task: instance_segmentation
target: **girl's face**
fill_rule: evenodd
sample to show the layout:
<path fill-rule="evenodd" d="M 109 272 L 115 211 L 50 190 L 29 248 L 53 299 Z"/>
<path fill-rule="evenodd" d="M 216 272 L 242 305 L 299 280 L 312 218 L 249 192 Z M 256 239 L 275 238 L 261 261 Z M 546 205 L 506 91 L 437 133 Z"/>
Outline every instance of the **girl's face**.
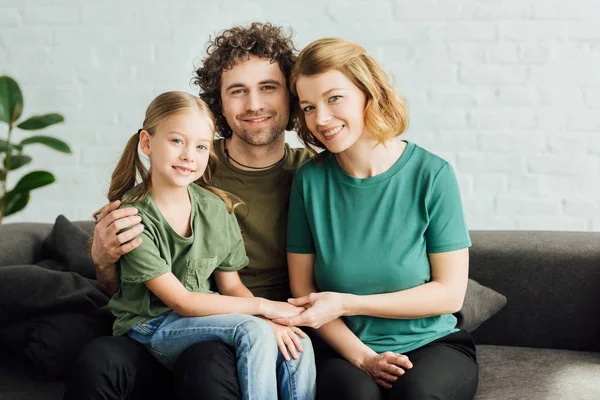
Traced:
<path fill-rule="evenodd" d="M 302 111 L 308 128 L 319 141 L 324 144 L 327 149 L 333 153 L 340 153 L 352 147 L 364 132 L 364 111 L 366 104 L 366 95 L 343 74 L 335 69 L 320 74 L 308 76 L 300 76 L 296 83 L 296 87 Z"/>
<path fill-rule="evenodd" d="M 152 179 L 153 184 L 159 184 L 174 187 L 185 187 L 200 178 L 205 171 L 208 163 L 211 146 L 213 145 L 213 129 L 209 118 L 199 112 L 190 110 L 171 115 L 159 124 L 154 135 L 150 135 L 146 130 L 141 132 L 140 145 L 142 150 L 150 159 Z"/>

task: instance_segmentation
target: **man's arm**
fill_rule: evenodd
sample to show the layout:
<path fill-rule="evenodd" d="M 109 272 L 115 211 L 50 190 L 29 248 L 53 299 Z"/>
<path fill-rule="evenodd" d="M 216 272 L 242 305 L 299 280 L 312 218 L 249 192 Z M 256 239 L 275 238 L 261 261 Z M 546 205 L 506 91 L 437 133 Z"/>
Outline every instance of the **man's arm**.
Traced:
<path fill-rule="evenodd" d="M 107 294 L 112 296 L 119 290 L 120 282 L 116 264 L 121 256 L 138 247 L 141 243 L 141 238 L 135 237 L 143 231 L 140 217 L 136 215 L 137 209 L 133 207 L 118 209 L 122 202 L 118 200 L 103 207 L 99 213 L 95 213 L 96 224 L 91 243 L 90 254 L 93 262 L 96 266 L 96 279 Z M 121 233 L 122 229 L 128 229 Z"/>

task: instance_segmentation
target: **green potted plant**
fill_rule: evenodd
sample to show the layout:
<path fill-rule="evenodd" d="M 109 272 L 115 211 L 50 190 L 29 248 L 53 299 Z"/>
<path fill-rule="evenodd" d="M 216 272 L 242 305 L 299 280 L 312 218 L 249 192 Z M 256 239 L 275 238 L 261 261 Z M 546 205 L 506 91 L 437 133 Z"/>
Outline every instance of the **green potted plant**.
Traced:
<path fill-rule="evenodd" d="M 0 224 L 5 217 L 20 211 L 28 204 L 32 190 L 45 186 L 54 182 L 55 178 L 49 171 L 32 171 L 21 177 L 12 189 L 8 189 L 8 183 L 7 179 L 10 173 L 30 163 L 33 159 L 24 152 L 29 145 L 36 144 L 41 144 L 63 153 L 71 153 L 70 147 L 64 142 L 54 137 L 38 135 L 15 141 L 13 135 L 15 128 L 27 131 L 39 130 L 64 121 L 63 116 L 57 113 L 51 113 L 32 116 L 22 122 L 18 122 L 23 110 L 23 95 L 16 81 L 8 76 L 0 76 L 0 120 L 8 125 L 6 141 L 0 137 Z"/>

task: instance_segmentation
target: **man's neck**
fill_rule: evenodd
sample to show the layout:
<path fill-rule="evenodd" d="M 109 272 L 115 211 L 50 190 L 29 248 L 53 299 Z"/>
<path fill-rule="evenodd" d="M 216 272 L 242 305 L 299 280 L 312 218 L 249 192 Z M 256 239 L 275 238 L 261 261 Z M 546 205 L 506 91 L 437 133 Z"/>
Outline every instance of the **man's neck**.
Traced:
<path fill-rule="evenodd" d="M 267 145 L 258 146 L 249 144 L 241 140 L 234 135 L 230 138 L 223 141 L 223 152 L 226 146 L 229 155 L 229 162 L 234 166 L 239 169 L 251 171 L 266 169 L 278 163 L 285 156 L 285 135 L 283 134 L 271 143 Z"/>

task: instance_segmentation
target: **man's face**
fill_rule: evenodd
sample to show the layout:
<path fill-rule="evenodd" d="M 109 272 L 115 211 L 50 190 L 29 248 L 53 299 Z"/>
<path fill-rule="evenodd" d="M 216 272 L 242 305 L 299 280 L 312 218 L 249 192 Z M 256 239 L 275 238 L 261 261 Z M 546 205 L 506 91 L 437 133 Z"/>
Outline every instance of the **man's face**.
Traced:
<path fill-rule="evenodd" d="M 252 56 L 247 60 L 222 73 L 221 84 L 221 98 L 223 114 L 232 130 L 234 135 L 248 144 L 256 146 L 269 145 L 282 135 L 288 122 L 289 114 L 289 101 L 286 80 L 277 62 L 273 63 L 269 60 Z"/>

